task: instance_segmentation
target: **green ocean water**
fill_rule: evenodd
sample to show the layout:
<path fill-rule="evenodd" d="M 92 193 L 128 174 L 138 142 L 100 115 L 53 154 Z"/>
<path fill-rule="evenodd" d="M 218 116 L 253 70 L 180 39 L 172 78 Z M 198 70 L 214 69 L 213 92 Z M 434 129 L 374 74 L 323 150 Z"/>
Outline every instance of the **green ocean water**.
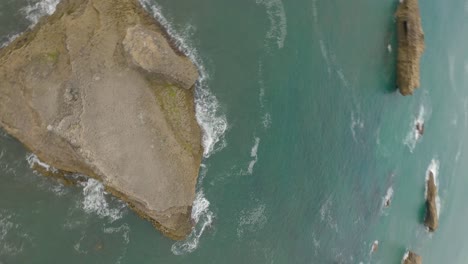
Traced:
<path fill-rule="evenodd" d="M 393 16 L 398 1 L 370 0 L 237 0 L 200 0 L 196 1 L 146 0 L 146 5 L 180 42 L 181 48 L 195 59 L 201 68 L 203 77 L 197 89 L 200 120 L 208 133 L 204 143 L 214 148 L 203 161 L 194 216 L 198 222 L 191 236 L 185 241 L 176 243 L 163 237 L 147 222 L 137 217 L 123 204 L 102 191 L 102 186 L 92 181 L 78 187 L 65 187 L 32 171 L 28 162 L 35 159 L 18 142 L 4 133 L 0 133 L 0 263 L 301 263 L 399 263 L 408 249 L 422 255 L 424 263 L 468 263 L 468 240 L 465 235 L 468 212 L 465 202 L 468 198 L 467 154 L 468 102 L 468 2 L 460 0 L 445 1 L 421 0 L 420 5 L 427 48 L 421 60 L 421 88 L 411 97 L 402 97 L 395 90 L 396 31 Z M 27 28 L 40 16 L 52 11 L 56 0 L 0 0 L 0 41 L 4 42 Z M 437 173 L 440 201 L 440 226 L 436 233 L 430 234 L 423 228 L 425 180 L 429 168 Z M 416 120 L 425 121 L 425 134 L 416 140 L 414 129 Z M 390 208 L 383 208 L 384 197 L 393 190 Z M 379 240 L 379 250 L 370 255 L 372 242 Z"/>

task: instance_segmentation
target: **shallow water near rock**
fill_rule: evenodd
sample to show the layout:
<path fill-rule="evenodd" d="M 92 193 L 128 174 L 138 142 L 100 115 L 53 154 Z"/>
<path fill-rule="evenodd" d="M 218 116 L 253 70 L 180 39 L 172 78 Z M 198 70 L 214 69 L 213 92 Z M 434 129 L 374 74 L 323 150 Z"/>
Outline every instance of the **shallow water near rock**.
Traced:
<path fill-rule="evenodd" d="M 464 263 L 468 257 L 468 239 L 462 235 L 468 218 L 466 207 L 468 178 L 464 176 L 468 160 L 466 138 L 468 123 L 468 54 L 464 44 L 468 42 L 468 11 L 465 1 L 420 1 L 426 48 L 421 61 L 421 86 L 412 97 L 401 97 L 395 89 L 396 31 L 393 16 L 398 1 L 346 1 L 300 0 L 293 2 L 274 0 L 251 0 L 235 1 L 201 0 L 197 1 L 143 0 L 145 4 L 163 18 L 203 70 L 198 93 L 202 116 L 198 118 L 205 126 L 207 151 L 201 168 L 196 205 L 192 218 L 199 219 L 195 229 L 186 241 L 176 243 L 164 237 L 119 201 L 104 193 L 97 183 L 89 182 L 83 186 L 69 187 L 33 172 L 27 161 L 28 153 L 16 140 L 0 132 L 0 263 L 375 263 L 399 263 L 408 249 L 422 255 L 424 263 Z M 4 43 L 33 24 L 30 13 L 39 1 L 0 0 L 0 41 Z M 438 163 L 437 182 L 440 204 L 440 219 L 438 231 L 430 235 L 423 226 L 426 175 Z M 422 119 L 426 125 L 424 135 L 416 138 L 414 123 Z M 381 206 L 389 190 L 393 190 L 389 208 Z M 379 246 L 376 252 L 369 254 L 376 239 Z M 34 12 L 48 12 L 46 8 Z"/>

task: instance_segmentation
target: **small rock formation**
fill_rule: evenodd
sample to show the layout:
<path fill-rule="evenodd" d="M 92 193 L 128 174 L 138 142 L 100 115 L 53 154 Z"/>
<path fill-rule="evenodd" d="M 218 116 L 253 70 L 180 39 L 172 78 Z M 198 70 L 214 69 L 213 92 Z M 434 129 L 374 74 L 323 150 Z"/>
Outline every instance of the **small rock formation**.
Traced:
<path fill-rule="evenodd" d="M 41 20 L 34 29 L 24 34 L 0 52 L 0 127 L 20 141 L 41 160 L 63 172 L 75 172 L 87 175 L 103 182 L 109 192 L 122 199 L 139 215 L 147 219 L 167 236 L 174 239 L 183 239 L 190 233 L 192 204 L 195 197 L 195 188 L 202 156 L 201 131 L 196 121 L 193 87 L 198 77 L 198 70 L 190 60 L 174 48 L 161 26 L 142 8 L 137 0 L 62 0 L 54 14 Z"/>
<path fill-rule="evenodd" d="M 430 232 L 434 232 L 438 227 L 438 218 L 436 202 L 437 192 L 437 188 L 435 184 L 435 181 L 434 176 L 432 171 L 430 171 L 429 174 L 429 178 L 427 181 L 427 186 L 426 209 L 426 215 L 424 223 L 427 228 L 428 228 Z"/>
<path fill-rule="evenodd" d="M 378 249 L 379 245 L 379 241 L 377 240 L 375 240 L 372 245 L 371 248 L 371 254 L 376 252 Z"/>
<path fill-rule="evenodd" d="M 397 20 L 398 47 L 397 68 L 397 85 L 402 95 L 409 95 L 413 94 L 413 91 L 420 86 L 420 58 L 424 50 L 424 34 L 422 28 L 419 8 L 417 0 L 404 0 L 400 3 L 395 15 Z"/>
<path fill-rule="evenodd" d="M 422 257 L 411 251 L 410 251 L 408 252 L 407 252 L 403 260 L 403 264 L 422 264 Z"/>
<path fill-rule="evenodd" d="M 421 137 L 424 133 L 424 123 L 422 123 L 418 122 L 416 125 L 416 130 Z"/>

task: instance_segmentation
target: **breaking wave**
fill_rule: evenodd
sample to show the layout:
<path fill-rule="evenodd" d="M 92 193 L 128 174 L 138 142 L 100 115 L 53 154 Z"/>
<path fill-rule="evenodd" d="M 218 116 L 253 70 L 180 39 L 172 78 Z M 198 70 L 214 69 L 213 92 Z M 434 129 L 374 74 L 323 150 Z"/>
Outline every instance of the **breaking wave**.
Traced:
<path fill-rule="evenodd" d="M 212 154 L 224 148 L 227 144 L 225 140 L 224 135 L 228 127 L 228 124 L 225 115 L 219 113 L 219 103 L 216 97 L 212 94 L 208 88 L 208 82 L 210 77 L 204 66 L 200 57 L 195 49 L 188 42 L 188 37 L 179 35 L 174 29 L 172 25 L 161 12 L 161 8 L 155 3 L 149 0 L 140 0 L 142 6 L 149 10 L 158 22 L 163 26 L 174 42 L 178 49 L 191 59 L 196 65 L 199 71 L 200 78 L 197 80 L 195 101 L 196 107 L 196 118 L 203 131 L 203 139 L 202 143 L 204 148 L 204 157 L 208 157 Z"/>
<path fill-rule="evenodd" d="M 265 6 L 268 16 L 270 23 L 270 28 L 267 34 L 267 38 L 275 41 L 279 49 L 283 48 L 284 44 L 287 34 L 287 21 L 284 6 L 281 0 L 256 0 L 256 4 Z"/>
<path fill-rule="evenodd" d="M 82 209 L 87 213 L 93 213 L 97 215 L 101 218 L 107 217 L 111 222 L 113 222 L 123 217 L 123 211 L 122 211 L 124 206 L 123 202 L 121 208 L 110 208 L 105 196 L 106 192 L 103 184 L 98 181 L 94 179 L 90 178 L 87 182 L 82 182 L 83 190 L 83 194 L 84 198 L 82 202 Z"/>
<path fill-rule="evenodd" d="M 439 188 L 439 178 L 438 180 L 439 172 L 439 168 L 440 164 L 439 160 L 435 159 L 432 159 L 431 162 L 426 171 L 425 182 L 426 180 L 425 189 L 425 199 L 427 199 L 427 182 L 429 179 L 429 174 L 431 171 L 434 177 L 434 182 L 438 190 Z M 441 208 L 441 203 L 440 199 L 439 194 L 437 194 L 436 201 L 437 214 L 439 217 Z"/>
<path fill-rule="evenodd" d="M 210 202 L 206 199 L 204 195 L 203 190 L 199 190 L 197 194 L 195 200 L 193 204 L 191 218 L 195 222 L 195 226 L 191 233 L 186 240 L 177 242 L 172 245 L 171 250 L 175 255 L 181 255 L 193 252 L 197 248 L 199 244 L 199 240 L 204 231 L 207 227 L 211 226 L 214 216 L 213 212 L 209 211 Z"/>
<path fill-rule="evenodd" d="M 36 1 L 21 9 L 21 11 L 25 14 L 27 19 L 32 23 L 31 27 L 35 25 L 39 22 L 40 18 L 46 15 L 51 15 L 55 12 L 57 4 L 61 1 L 59 0 L 42 0 L 38 1 L 36 0 Z"/>

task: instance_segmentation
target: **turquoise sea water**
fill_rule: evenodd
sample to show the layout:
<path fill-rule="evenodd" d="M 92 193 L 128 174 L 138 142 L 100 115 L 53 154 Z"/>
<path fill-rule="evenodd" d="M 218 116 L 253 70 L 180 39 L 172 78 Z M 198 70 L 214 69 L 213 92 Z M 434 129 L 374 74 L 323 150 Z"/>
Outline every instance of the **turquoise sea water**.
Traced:
<path fill-rule="evenodd" d="M 29 164 L 35 160 L 19 143 L 4 133 L 0 133 L 0 263 L 325 263 L 399 263 L 408 248 L 422 255 L 425 263 L 468 263 L 468 240 L 465 235 L 468 212 L 465 202 L 468 198 L 467 156 L 468 100 L 468 2 L 460 0 L 444 1 L 420 0 L 426 47 L 421 63 L 421 88 L 411 97 L 402 97 L 395 90 L 396 37 L 393 16 L 398 1 L 382 0 L 294 0 L 200 0 L 196 1 L 146 0 L 146 4 L 181 43 L 182 48 L 203 68 L 203 78 L 198 87 L 199 118 L 207 132 L 204 142 L 214 150 L 207 152 L 202 167 L 194 216 L 199 222 L 187 241 L 175 243 L 163 237 L 148 223 L 140 219 L 121 203 L 102 191 L 102 186 L 92 180 L 83 186 L 65 187 L 32 171 Z M 56 0 L 0 0 L 0 40 L 4 42 L 34 23 L 36 17 L 52 11 Z M 425 178 L 429 169 L 437 173 L 440 201 L 440 228 L 431 235 L 423 228 Z M 413 130 L 416 120 L 425 120 L 425 135 L 417 140 Z M 384 197 L 393 191 L 390 208 L 382 208 Z M 379 240 L 379 250 L 370 255 L 372 242 Z"/>

